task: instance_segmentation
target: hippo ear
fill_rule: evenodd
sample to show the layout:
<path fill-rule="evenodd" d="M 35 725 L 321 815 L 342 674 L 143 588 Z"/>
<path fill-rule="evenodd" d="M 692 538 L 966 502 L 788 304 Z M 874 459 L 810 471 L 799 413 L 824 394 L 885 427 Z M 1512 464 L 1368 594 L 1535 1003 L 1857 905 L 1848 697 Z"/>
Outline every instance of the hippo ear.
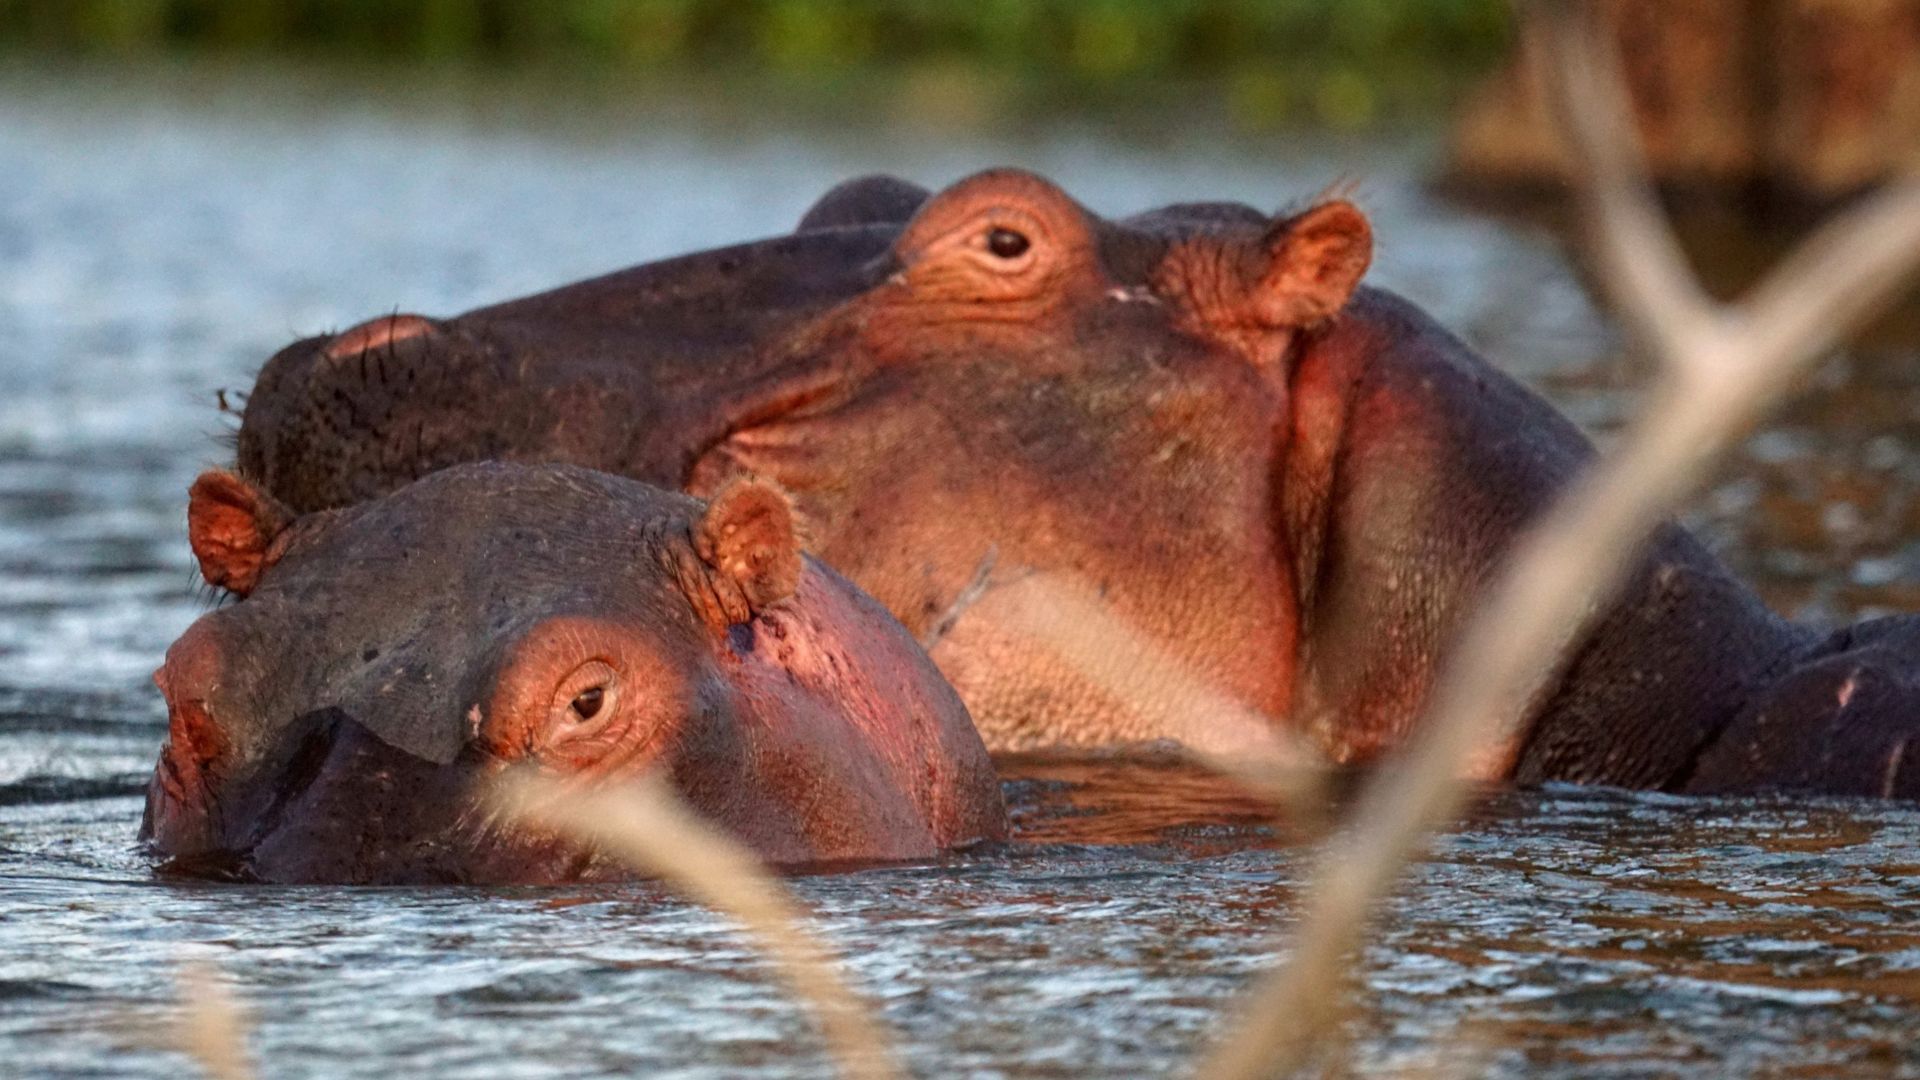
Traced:
<path fill-rule="evenodd" d="M 802 569 L 801 549 L 790 502 L 783 491 L 763 481 L 743 478 L 726 485 L 711 501 L 694 531 L 696 552 L 721 577 L 738 589 L 751 611 L 758 612 L 791 596 L 797 589 Z"/>
<path fill-rule="evenodd" d="M 1371 228 L 1365 216 L 1350 202 L 1335 199 L 1276 222 L 1267 232 L 1265 243 L 1269 262 L 1254 290 L 1253 302 L 1260 321 L 1269 327 L 1291 329 L 1312 326 L 1333 316 L 1348 302 L 1373 258 Z"/>
<path fill-rule="evenodd" d="M 273 558 L 271 550 L 274 539 L 292 522 L 294 515 L 271 496 L 232 472 L 213 470 L 203 473 L 190 488 L 188 518 L 190 542 L 206 582 L 244 597 L 252 592 Z"/>
<path fill-rule="evenodd" d="M 812 205 L 799 222 L 796 231 L 803 232 L 821 229 L 880 224 L 903 224 L 912 217 L 929 197 L 930 192 L 918 185 L 889 175 L 875 174 L 847 180 L 835 186 Z"/>

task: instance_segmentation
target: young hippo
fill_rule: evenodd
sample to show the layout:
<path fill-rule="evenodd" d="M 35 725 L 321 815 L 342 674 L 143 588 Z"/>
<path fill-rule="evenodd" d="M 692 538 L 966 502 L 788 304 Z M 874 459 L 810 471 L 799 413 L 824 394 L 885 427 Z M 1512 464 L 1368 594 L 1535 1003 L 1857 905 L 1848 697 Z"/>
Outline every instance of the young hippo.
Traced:
<path fill-rule="evenodd" d="M 227 472 L 207 472 L 191 488 L 189 534 L 206 580 L 242 598 L 198 620 L 172 647 L 156 679 L 168 702 L 171 729 L 150 787 L 142 835 L 180 867 L 275 882 L 546 882 L 618 874 L 590 851 L 499 819 L 485 805 L 486 780 L 517 765 L 593 783 L 659 769 L 686 802 L 774 864 L 910 859 L 1005 834 L 1004 812 L 992 766 L 961 702 L 905 631 L 876 603 L 800 550 L 786 497 L 760 482 L 730 483 L 708 504 L 574 466 L 473 465 L 443 471 L 386 497 L 347 509 L 297 517 L 259 488 Z"/>
<path fill-rule="evenodd" d="M 996 169 L 931 195 L 890 179 L 854 181 L 830 193 L 797 234 L 657 263 L 443 321 L 403 315 L 292 346 L 269 362 L 247 407 L 238 443 L 242 470 L 303 507 L 349 503 L 467 457 L 566 458 L 706 495 L 749 473 L 787 488 L 815 551 L 884 603 L 928 646 L 996 750 L 1169 737 L 1233 745 L 1248 715 L 1308 737 L 1337 762 L 1365 762 L 1401 742 L 1426 701 L 1449 639 L 1515 537 L 1592 457 L 1576 427 L 1397 296 L 1361 285 L 1373 244 L 1367 218 L 1341 199 L 1270 217 L 1238 204 L 1188 204 L 1106 221 L 1039 176 Z M 1486 775 L 1693 791 L 1780 788 L 1918 796 L 1915 622 L 1890 621 L 1824 640 L 1775 616 L 1678 527 L 1655 535 L 1640 570 L 1515 738 L 1483 749 Z M 1105 675 L 1034 630 L 1034 611 L 1067 610 L 1100 614 L 1089 652 L 1111 651 Z M 1192 701 L 1208 701 L 1213 728 L 1176 722 Z"/>

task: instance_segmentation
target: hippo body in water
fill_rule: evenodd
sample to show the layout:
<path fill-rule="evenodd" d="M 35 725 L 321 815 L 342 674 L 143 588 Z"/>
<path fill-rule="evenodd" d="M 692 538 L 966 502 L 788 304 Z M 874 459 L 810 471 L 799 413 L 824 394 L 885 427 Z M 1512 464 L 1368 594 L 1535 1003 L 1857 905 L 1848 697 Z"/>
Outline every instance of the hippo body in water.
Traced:
<path fill-rule="evenodd" d="M 572 460 L 705 495 L 743 475 L 766 476 L 790 492 L 814 551 L 884 603 L 929 649 L 996 750 L 1117 743 L 1168 736 L 1231 748 L 1236 710 L 1304 736 L 1337 762 L 1366 762 L 1401 742 L 1428 697 L 1443 650 L 1508 546 L 1593 456 L 1580 430 L 1402 299 L 1359 284 L 1372 256 L 1369 223 L 1339 199 L 1272 218 L 1239 204 L 1183 204 L 1121 220 L 1102 220 L 1039 176 L 1000 169 L 931 194 L 892 179 L 854 180 L 830 193 L 794 234 L 647 265 L 443 321 L 401 315 L 288 347 L 264 368 L 239 430 L 239 468 L 303 510 L 349 504 L 456 461 L 482 457 Z M 1667 526 L 1652 539 L 1640 570 L 1515 738 L 1483 749 L 1481 773 L 1525 781 L 1568 780 L 1680 791 L 1774 788 L 1920 797 L 1916 676 L 1920 626 L 1894 620 L 1824 640 L 1773 615 L 1683 530 Z M 1065 596 L 1090 602 L 1139 650 L 1116 663 L 1124 675 L 1177 669 L 1179 680 L 1093 678 L 1030 632 L 1032 610 Z M 1216 730 L 1173 725 L 1167 701 L 1199 686 L 1230 704 Z"/>
<path fill-rule="evenodd" d="M 280 882 L 544 882 L 621 874 L 590 851 L 500 820 L 484 803 L 487 780 L 511 766 L 533 767 L 578 784 L 660 770 L 689 805 L 775 864 L 911 859 L 1005 834 L 1004 812 L 992 764 L 960 701 L 908 635 L 879 605 L 799 550 L 786 498 L 768 485 L 743 482 L 720 491 L 711 504 L 577 467 L 490 463 L 452 468 L 350 509 L 299 516 L 227 472 L 203 475 L 191 493 L 190 533 L 207 579 L 243 598 L 198 620 L 173 647 L 156 678 L 169 703 L 170 734 L 149 790 L 143 834 L 181 869 Z"/>

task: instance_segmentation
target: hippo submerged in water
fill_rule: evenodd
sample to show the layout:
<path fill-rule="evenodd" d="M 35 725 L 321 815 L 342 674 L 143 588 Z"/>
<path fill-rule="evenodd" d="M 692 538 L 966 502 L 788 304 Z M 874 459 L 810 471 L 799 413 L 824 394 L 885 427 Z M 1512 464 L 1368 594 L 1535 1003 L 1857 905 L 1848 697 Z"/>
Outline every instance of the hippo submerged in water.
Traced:
<path fill-rule="evenodd" d="M 280 882 L 539 882 L 621 873 L 588 850 L 498 820 L 484 805 L 486 780 L 517 764 L 579 779 L 615 778 L 661 768 L 688 804 L 776 864 L 914 858 L 1005 834 L 1004 811 L 992 765 L 960 701 L 897 621 L 840 577 L 801 553 L 784 496 L 764 484 L 737 483 L 709 504 L 577 467 L 490 463 L 450 469 L 355 508 L 297 517 L 245 480 L 215 471 L 192 488 L 189 531 L 206 579 L 243 598 L 198 620 L 173 647 L 156 678 L 169 703 L 170 734 L 150 789 L 143 834 L 182 869 Z"/>
<path fill-rule="evenodd" d="M 933 194 L 885 177 L 853 181 L 829 193 L 793 234 L 655 263 L 450 319 L 395 316 L 290 346 L 267 363 L 247 404 L 238 444 L 240 470 L 301 510 L 353 504 L 452 463 L 486 457 L 574 461 L 702 495 L 753 474 L 789 490 L 813 550 L 885 604 L 931 651 L 995 749 L 1108 744 L 1176 734 L 1156 710 L 1069 665 L 1024 628 L 1037 587 L 1086 598 L 1165 663 L 1344 762 L 1366 762 L 1401 742 L 1426 701 L 1446 644 L 1512 540 L 1593 456 L 1573 424 L 1397 296 L 1360 285 L 1371 258 L 1370 223 L 1339 199 L 1271 218 L 1241 204 L 1182 204 L 1121 220 L 1103 220 L 1037 175 L 998 169 Z M 1826 638 L 1776 617 L 1677 526 L 1655 535 L 1640 570 L 1512 742 L 1483 748 L 1486 775 L 1701 792 L 1772 788 L 1920 797 L 1920 755 L 1904 752 L 1920 725 L 1920 623 L 1887 619 Z"/>

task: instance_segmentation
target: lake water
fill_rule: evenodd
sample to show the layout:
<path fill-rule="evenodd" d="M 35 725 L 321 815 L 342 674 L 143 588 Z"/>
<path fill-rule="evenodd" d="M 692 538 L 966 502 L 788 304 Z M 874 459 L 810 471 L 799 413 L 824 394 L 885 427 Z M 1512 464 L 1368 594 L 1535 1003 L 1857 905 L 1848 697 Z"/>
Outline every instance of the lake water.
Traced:
<path fill-rule="evenodd" d="M 1551 232 L 1439 203 L 1421 188 L 1430 139 L 1305 136 L 1238 141 L 1198 121 L 1134 131 L 1031 120 L 1009 139 L 867 119 L 797 130 L 746 109 L 655 109 L 604 95 L 531 103 L 514 87 L 388 86 L 339 77 L 205 79 L 86 70 L 0 72 L 0 1076 L 178 1076 L 181 1058 L 128 1046 L 115 1025 L 170 1003 L 182 959 L 213 961 L 254 1011 L 256 1049 L 269 1076 L 824 1076 L 829 1070 L 807 1023 L 725 924 L 646 885 L 546 890 L 282 889 L 157 881 L 132 841 L 165 713 L 147 678 L 170 640 L 202 609 L 184 537 L 183 493 L 197 470 L 227 459 L 217 389 L 245 390 L 256 365 L 285 341 L 395 309 L 448 313 L 631 263 L 788 229 L 817 194 L 849 174 L 886 169 L 935 186 L 994 163 L 1048 172 L 1094 209 L 1119 214 L 1178 199 L 1235 198 L 1275 207 L 1352 177 L 1380 238 L 1375 281 L 1406 293 L 1604 437 L 1632 407 L 1635 371 Z M 1920 809 L 1830 800 L 1690 800 L 1567 788 L 1496 796 L 1413 876 L 1366 955 L 1354 1036 L 1367 1069 L 1415 1074 L 1438 1063 L 1512 1075 L 1920 1075 Z M 1119 1077 L 1177 1072 L 1251 976 L 1271 961 L 1313 851 L 1215 780 L 1164 762 L 1021 763 L 1007 780 L 1021 841 L 934 864 L 798 880 L 795 885 L 922 1075 Z M 1692 516 L 1712 544 L 1782 608 L 1818 622 L 1920 607 L 1920 347 L 1896 325 L 1822 369 L 1803 398 L 1759 432 Z"/>

